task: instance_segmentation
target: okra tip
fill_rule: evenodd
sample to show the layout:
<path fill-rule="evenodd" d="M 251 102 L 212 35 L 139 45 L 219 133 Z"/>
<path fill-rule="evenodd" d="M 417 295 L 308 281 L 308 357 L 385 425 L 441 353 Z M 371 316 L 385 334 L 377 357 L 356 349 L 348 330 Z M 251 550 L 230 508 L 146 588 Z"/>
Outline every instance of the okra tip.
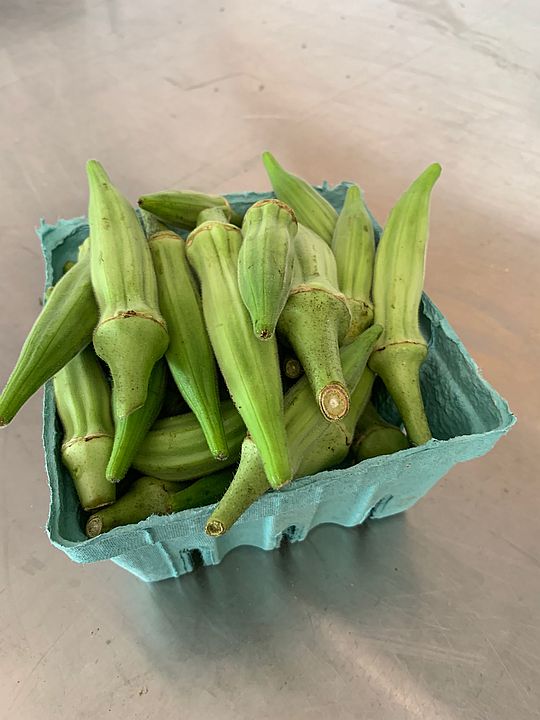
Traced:
<path fill-rule="evenodd" d="M 320 391 L 318 400 L 321 411 L 328 421 L 336 421 L 341 419 L 348 413 L 349 407 L 349 394 L 345 387 L 339 383 L 333 383 L 326 386 Z"/>
<path fill-rule="evenodd" d="M 425 181 L 429 187 L 433 186 L 439 177 L 442 171 L 442 168 L 440 164 L 436 162 L 429 165 L 423 172 L 415 182 L 414 185 L 418 184 L 423 186 L 423 181 Z"/>
<path fill-rule="evenodd" d="M 295 358 L 289 357 L 286 361 L 284 365 L 284 372 L 287 378 L 292 379 L 298 379 L 303 373 L 303 369 L 299 361 Z"/>
<path fill-rule="evenodd" d="M 88 179 L 91 184 L 92 182 L 109 184 L 110 180 L 102 165 L 98 160 L 94 159 L 89 159 L 86 164 L 86 170 Z"/>
<path fill-rule="evenodd" d="M 262 161 L 268 176 L 272 184 L 280 178 L 283 174 L 290 175 L 284 169 L 274 156 L 269 151 L 265 151 L 262 155 Z"/>
<path fill-rule="evenodd" d="M 225 533 L 226 529 L 224 525 L 221 521 L 217 520 L 209 520 L 206 524 L 205 529 L 205 533 L 212 537 L 217 537 L 222 535 Z"/>
<path fill-rule="evenodd" d="M 270 327 L 267 323 L 261 323 L 256 321 L 253 325 L 254 332 L 257 338 L 263 341 L 270 340 L 274 335 L 274 328 Z"/>
<path fill-rule="evenodd" d="M 281 169 L 280 165 L 274 156 L 268 151 L 264 151 L 262 154 L 262 160 L 265 167 L 269 172 L 272 169 Z"/>
<path fill-rule="evenodd" d="M 106 473 L 106 477 L 107 481 L 115 485 L 121 482 L 123 478 L 124 477 L 116 477 L 118 476 L 122 474 L 122 473 L 117 471 L 116 469 L 114 470 L 110 470 L 108 465 Z"/>
<path fill-rule="evenodd" d="M 91 516 L 87 521 L 85 530 L 88 538 L 92 538 L 97 536 L 101 534 L 103 526 L 102 520 L 100 516 L 96 514 Z"/>
<path fill-rule="evenodd" d="M 362 194 L 360 189 L 358 185 L 352 183 L 347 190 L 346 195 L 346 200 L 352 201 L 356 202 L 362 198 Z"/>

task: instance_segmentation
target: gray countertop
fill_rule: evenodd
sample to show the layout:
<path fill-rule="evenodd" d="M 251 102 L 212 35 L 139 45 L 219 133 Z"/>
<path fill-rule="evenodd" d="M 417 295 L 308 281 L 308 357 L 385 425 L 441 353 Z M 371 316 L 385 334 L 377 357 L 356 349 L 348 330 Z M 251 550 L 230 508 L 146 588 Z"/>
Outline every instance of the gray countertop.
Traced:
<path fill-rule="evenodd" d="M 429 0 L 246 3 L 239 0 L 209 1 L 58 0 L 54 3 L 3 1 L 0 34 L 0 381 L 4 381 L 39 307 L 43 267 L 34 227 L 40 221 L 85 214 L 87 197 L 84 161 L 97 156 L 133 202 L 138 194 L 174 185 L 215 192 L 267 188 L 259 152 L 271 148 L 286 165 L 313 182 L 354 179 L 364 187 L 368 203 L 382 223 L 399 193 L 430 162 L 440 160 L 444 170 L 434 195 L 426 289 L 452 323 L 488 379 L 508 399 L 520 422 L 489 456 L 458 466 L 408 513 L 354 529 L 320 526 L 302 543 L 270 553 L 241 547 L 215 568 L 199 570 L 179 580 L 146 585 L 110 562 L 78 567 L 50 545 L 45 534 L 48 500 L 41 445 L 41 394 L 31 400 L 9 428 L 1 432 L 0 717 L 21 720 L 72 718 L 273 718 L 526 720 L 539 717 L 540 612 L 538 359 L 540 250 L 539 5 L 531 0 Z"/>

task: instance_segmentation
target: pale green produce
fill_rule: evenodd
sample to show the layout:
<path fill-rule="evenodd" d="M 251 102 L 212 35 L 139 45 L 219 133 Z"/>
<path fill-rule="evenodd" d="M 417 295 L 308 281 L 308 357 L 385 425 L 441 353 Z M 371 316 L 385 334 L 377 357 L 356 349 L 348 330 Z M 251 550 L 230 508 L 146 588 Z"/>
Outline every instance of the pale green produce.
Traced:
<path fill-rule="evenodd" d="M 309 473 L 319 471 L 339 462 L 347 455 L 353 438 L 355 425 L 370 397 L 374 375 L 366 366 L 369 355 L 382 330 L 379 326 L 373 326 L 340 352 L 347 383 L 352 390 L 351 401 L 351 411 L 345 419 L 335 423 L 329 423 L 321 414 L 311 392 L 307 378 L 302 378 L 285 394 L 285 421 L 294 478 Z M 249 436 L 243 441 L 240 463 L 232 483 L 207 522 L 205 532 L 213 537 L 224 534 L 255 500 L 270 489 L 256 445 Z"/>
<path fill-rule="evenodd" d="M 228 201 L 222 196 L 212 195 L 191 191 L 169 190 L 141 196 L 138 201 L 139 207 L 151 213 L 164 222 L 179 228 L 190 230 L 196 227 L 199 222 L 199 215 L 204 211 L 216 209 L 222 212 L 225 216 L 226 222 L 231 220 L 232 212 Z"/>
<path fill-rule="evenodd" d="M 246 213 L 242 225 L 243 240 L 238 257 L 238 282 L 240 294 L 252 320 L 254 333 L 260 340 L 267 340 L 274 335 L 277 322 L 290 293 L 293 279 L 294 241 L 297 231 L 297 222 L 293 211 L 283 202 L 272 199 L 255 203 Z"/>
<path fill-rule="evenodd" d="M 204 322 L 201 298 L 186 256 L 185 241 L 178 235 L 167 228 L 150 214 L 143 211 L 143 220 L 153 261 L 157 282 L 160 308 L 168 327 L 169 343 L 165 356 L 170 371 L 181 394 L 198 419 L 212 454 L 219 460 L 225 460 L 229 453 L 221 415 L 218 391 L 216 364 L 209 337 Z"/>
<path fill-rule="evenodd" d="M 187 255 L 199 278 L 201 285 L 204 317 L 214 352 L 231 396 L 250 433 L 260 450 L 268 480 L 272 486 L 279 487 L 292 479 L 284 427 L 282 390 L 278 356 L 275 337 L 261 343 L 253 333 L 251 320 L 240 295 L 237 275 L 238 257 L 242 239 L 241 231 L 235 226 L 214 221 L 204 223 L 193 231 L 187 239 Z"/>
<path fill-rule="evenodd" d="M 349 407 L 349 393 L 342 370 L 339 348 L 351 325 L 351 314 L 345 297 L 337 288 L 337 272 L 335 259 L 329 246 L 318 235 L 300 224 L 295 241 L 295 273 L 293 287 L 278 322 L 278 332 L 289 342 L 298 358 L 310 383 L 321 412 L 329 420 L 338 420 L 345 416 Z"/>
<path fill-rule="evenodd" d="M 272 185 L 276 197 L 284 202 L 292 208 L 299 222 L 310 228 L 329 244 L 331 243 L 334 230 L 337 219 L 337 213 L 330 203 L 308 183 L 303 179 L 288 172 L 282 167 L 270 152 L 264 152 L 262 157 L 264 165 Z"/>
<path fill-rule="evenodd" d="M 401 197 L 391 212 L 376 252 L 373 285 L 374 320 L 383 326 L 384 330 L 369 362 L 371 368 L 380 375 L 395 403 L 405 426 L 409 440 L 414 445 L 421 445 L 432 437 L 425 411 L 420 385 L 419 372 L 428 352 L 427 344 L 419 328 L 419 309 L 424 281 L 426 251 L 428 235 L 430 198 L 432 189 L 441 172 L 440 164 L 432 164 L 418 177 Z"/>
<path fill-rule="evenodd" d="M 200 424 L 193 413 L 187 413 L 177 416 L 161 419 L 156 422 L 141 444 L 133 461 L 133 467 L 146 475 L 166 480 L 183 481 L 207 475 L 236 462 L 245 432 L 245 425 L 231 400 L 222 403 L 221 412 L 224 422 L 225 437 L 229 448 L 229 457 L 225 460 L 217 460 L 210 451 Z"/>
<path fill-rule="evenodd" d="M 88 346 L 61 369 L 54 377 L 54 389 L 56 405 L 64 431 L 61 453 L 63 463 L 69 471 L 74 482 L 82 506 L 86 511 L 112 503 L 116 496 L 116 487 L 106 479 L 106 470 L 113 445 L 114 427 L 111 412 L 110 388 L 92 348 Z"/>
<path fill-rule="evenodd" d="M 353 452 L 358 461 L 393 453 L 409 448 L 407 438 L 399 428 L 385 421 L 378 413 L 371 401 L 366 407 L 357 424 L 353 445 Z"/>
<path fill-rule="evenodd" d="M 113 390 L 112 403 L 114 423 L 114 442 L 106 473 L 107 479 L 112 482 L 118 482 L 125 477 L 141 445 L 154 422 L 158 416 L 163 403 L 166 384 L 166 368 L 163 360 L 159 360 L 153 368 L 149 382 L 147 396 L 143 405 L 128 416 L 121 417 L 116 413 L 115 394 Z"/>
<path fill-rule="evenodd" d="M 86 533 L 88 537 L 95 537 L 119 526 L 140 522 L 153 515 L 165 515 L 207 505 L 217 501 L 224 493 L 232 478 L 231 470 L 223 470 L 200 479 L 185 488 L 179 489 L 179 484 L 145 476 L 137 479 L 126 493 L 114 503 L 90 516 L 86 525 Z"/>
<path fill-rule="evenodd" d="M 420 370 L 429 350 L 419 324 L 432 189 L 442 170 L 438 164 L 430 165 L 407 189 L 392 210 L 377 248 L 372 220 L 357 184 L 349 187 L 339 215 L 321 193 L 282 167 L 268 151 L 262 159 L 277 197 L 249 205 L 242 198 L 234 210 L 225 197 L 190 191 L 169 191 L 140 196 L 138 212 L 112 184 L 100 163 L 91 159 L 87 165 L 89 238 L 81 245 L 77 262 L 66 261 L 63 278 L 45 292 L 44 307 L 30 331 L 0 398 L 0 426 L 7 424 L 42 384 L 52 377 L 57 412 L 63 429 L 60 455 L 73 480 L 82 509 L 93 512 L 85 528 L 89 538 L 155 514 L 167 514 L 217 502 L 205 526 L 210 536 L 222 536 L 260 496 L 291 481 L 338 465 L 351 450 L 358 462 L 427 442 L 431 437 L 420 385 Z M 378 373 L 399 411 L 406 433 L 382 419 L 369 400 Z M 181 229 L 182 236 L 163 223 Z"/>
<path fill-rule="evenodd" d="M 372 221 L 363 201 L 360 189 L 355 185 L 351 185 L 347 191 L 343 207 L 339 215 L 332 238 L 332 248 L 336 261 L 339 288 L 346 298 L 351 312 L 351 325 L 342 343 L 346 344 L 373 323 L 373 304 L 371 300 L 371 290 L 375 250 L 374 230 Z"/>
<path fill-rule="evenodd" d="M 23 346 L 16 364 L 0 396 L 0 427 L 8 424 L 26 402 L 38 389 L 67 363 L 92 340 L 92 333 L 98 321 L 98 312 L 91 284 L 89 257 L 83 251 L 80 261 L 61 278 L 47 293 L 46 302 L 28 335 Z"/>
<path fill-rule="evenodd" d="M 115 406 L 118 417 L 125 417 L 145 403 L 151 371 L 158 359 L 164 355 L 168 345 L 168 335 L 165 322 L 159 310 L 157 285 L 150 252 L 144 233 L 133 208 L 111 183 L 102 166 L 95 160 L 90 160 L 87 165 L 90 198 L 88 214 L 91 240 L 90 245 L 91 273 L 92 284 L 100 313 L 99 321 L 92 336 L 96 353 L 109 365 L 115 388 Z"/>

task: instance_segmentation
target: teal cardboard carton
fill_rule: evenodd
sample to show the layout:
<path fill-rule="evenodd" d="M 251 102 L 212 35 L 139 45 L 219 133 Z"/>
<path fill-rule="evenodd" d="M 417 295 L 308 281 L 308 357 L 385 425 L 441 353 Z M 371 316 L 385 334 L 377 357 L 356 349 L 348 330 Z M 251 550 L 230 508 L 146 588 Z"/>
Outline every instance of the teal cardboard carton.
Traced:
<path fill-rule="evenodd" d="M 86 518 L 79 505 L 72 482 L 60 459 L 61 430 L 56 415 L 51 382 L 45 388 L 43 419 L 43 436 L 46 466 L 51 494 L 47 532 L 52 543 L 76 562 L 85 563 L 110 559 L 147 582 L 181 576 L 200 565 L 216 565 L 231 550 L 241 545 L 252 545 L 268 551 L 278 547 L 285 536 L 291 541 L 301 541 L 313 527 L 326 522 L 353 527 L 368 518 L 381 518 L 404 511 L 415 503 L 456 464 L 486 454 L 516 421 L 507 404 L 483 378 L 478 368 L 449 324 L 425 294 L 422 303 L 422 329 L 429 343 L 428 359 L 423 366 L 421 380 L 427 413 L 434 438 L 425 445 L 363 462 L 344 469 L 331 470 L 297 480 L 282 490 L 268 493 L 254 504 L 224 536 L 215 539 L 204 534 L 204 526 L 212 507 L 184 511 L 168 516 L 154 516 L 137 524 L 118 528 L 92 539 L 87 539 L 84 533 Z M 87 237 L 88 227 L 85 218 L 59 221 L 54 227 L 42 223 L 39 231 L 45 259 L 47 285 L 59 278 L 65 261 L 76 258 L 78 245 Z M 227 196 L 234 209 L 243 214 L 249 205 L 272 194 L 242 193 Z M 343 183 L 333 188 L 322 186 L 323 195 L 340 210 L 348 184 Z M 377 397 L 380 411 L 389 419 L 395 419 L 395 409 L 385 392 Z"/>

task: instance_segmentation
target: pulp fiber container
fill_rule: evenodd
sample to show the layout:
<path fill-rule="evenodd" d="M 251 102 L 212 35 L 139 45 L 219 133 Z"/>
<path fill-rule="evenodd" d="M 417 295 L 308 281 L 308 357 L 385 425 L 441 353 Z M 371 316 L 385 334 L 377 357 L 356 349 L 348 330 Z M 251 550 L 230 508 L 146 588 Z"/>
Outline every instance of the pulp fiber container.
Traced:
<path fill-rule="evenodd" d="M 482 377 L 478 368 L 449 324 L 425 294 L 421 309 L 421 326 L 429 345 L 428 357 L 422 368 L 421 379 L 427 414 L 434 438 L 424 445 L 297 480 L 282 490 L 268 493 L 256 502 L 223 537 L 213 538 L 204 534 L 204 526 L 213 506 L 179 512 L 169 516 L 154 516 L 137 524 L 118 528 L 92 539 L 87 539 L 84 533 L 86 518 L 79 505 L 73 484 L 60 459 L 61 428 L 56 415 L 52 383 L 45 386 L 43 421 L 45 458 L 51 494 L 47 531 L 51 542 L 79 564 L 110 559 L 146 582 L 184 575 L 200 565 L 216 565 L 231 550 L 242 545 L 251 545 L 266 550 L 276 549 L 284 537 L 293 542 L 303 540 L 312 528 L 325 522 L 354 527 L 368 518 L 381 518 L 401 512 L 412 506 L 456 464 L 486 454 L 510 428 L 515 420 L 505 401 Z M 39 229 L 45 261 L 47 286 L 58 279 L 67 260 L 75 260 L 78 246 L 89 235 L 86 218 L 59 221 L 54 227 L 43 223 Z M 269 193 L 241 193 L 227 196 L 232 207 L 242 215 L 253 202 L 273 196 Z M 337 210 L 341 208 L 348 183 L 343 183 L 333 188 L 324 185 L 319 189 Z M 387 419 L 397 421 L 395 408 L 384 390 L 379 389 L 375 404 Z"/>

